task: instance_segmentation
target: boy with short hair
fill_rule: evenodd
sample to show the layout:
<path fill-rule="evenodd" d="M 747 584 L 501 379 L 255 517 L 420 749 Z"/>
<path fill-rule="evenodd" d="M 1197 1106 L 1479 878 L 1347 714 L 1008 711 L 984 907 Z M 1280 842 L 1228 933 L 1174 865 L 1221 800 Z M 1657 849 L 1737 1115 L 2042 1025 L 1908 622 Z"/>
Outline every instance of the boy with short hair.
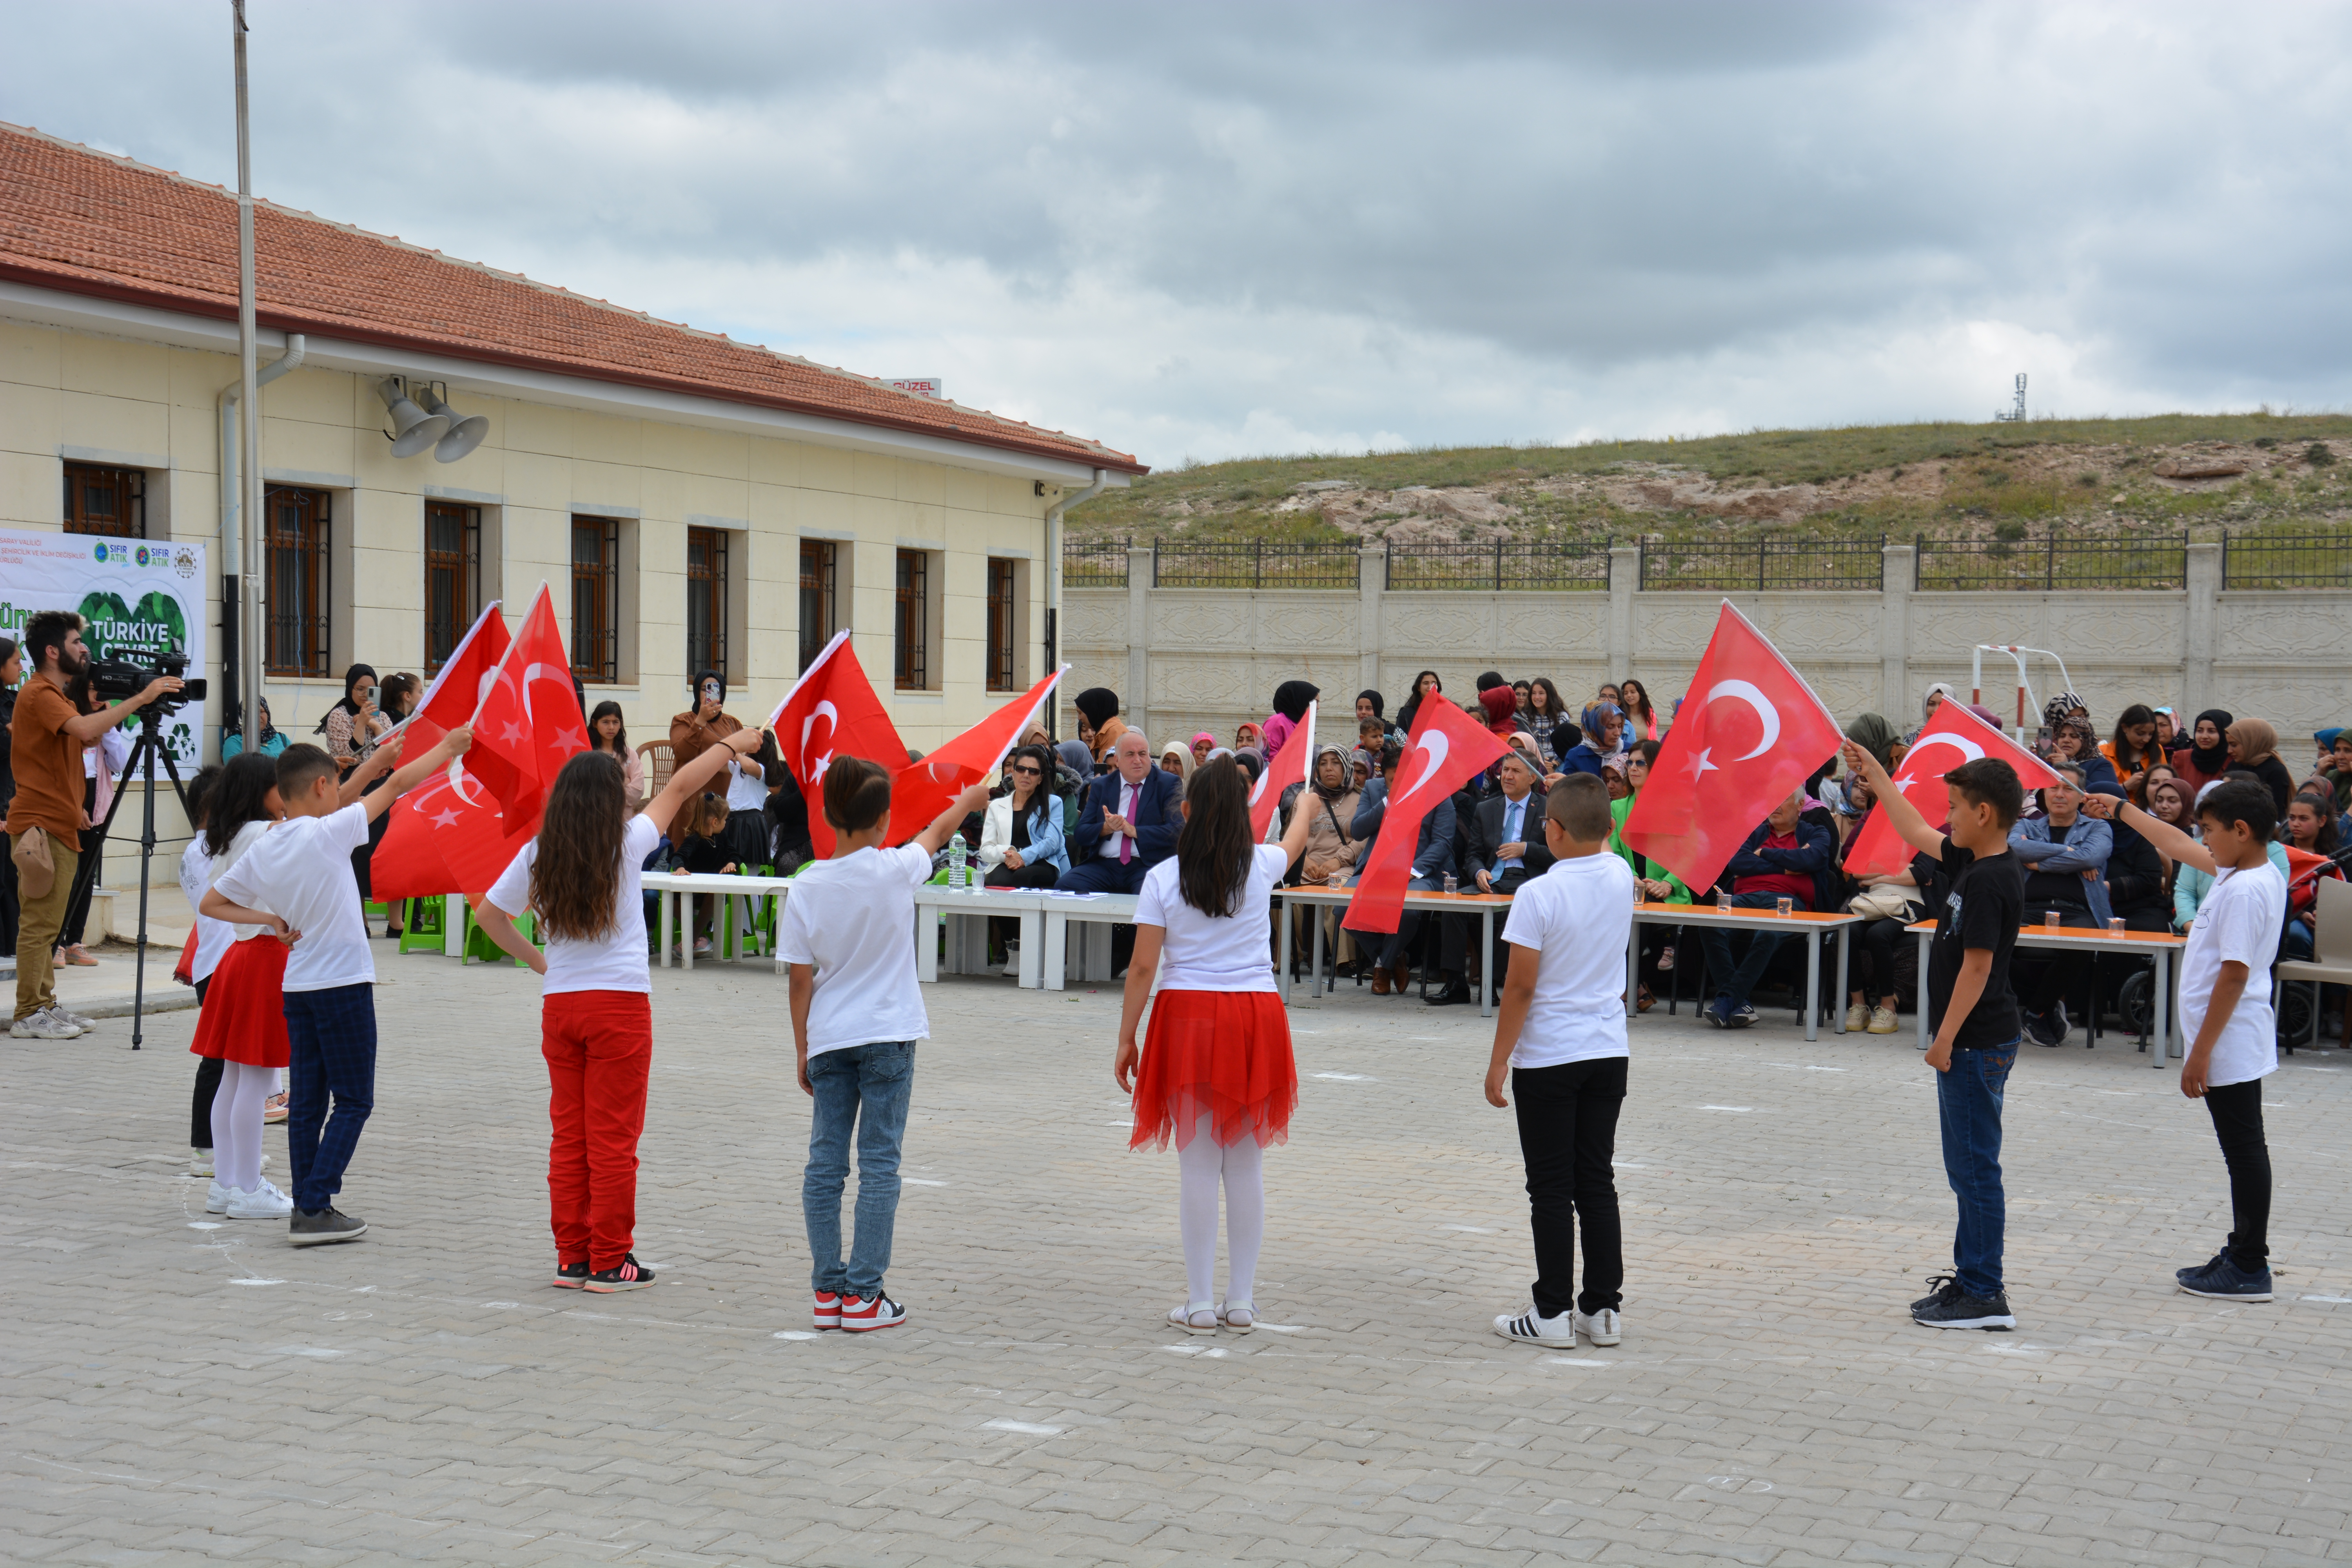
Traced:
<path fill-rule="evenodd" d="M 470 746 L 471 726 L 459 726 L 417 760 L 399 768 L 385 787 L 368 793 L 366 787 L 394 764 L 402 748 L 397 742 L 376 749 L 338 786 L 336 763 L 324 750 L 309 744 L 291 745 L 276 759 L 277 787 L 287 818 L 258 839 L 202 898 L 199 913 L 229 923 L 265 925 L 290 944 L 284 981 L 289 1057 L 287 1130 L 294 1205 L 289 1239 L 295 1247 L 349 1241 L 365 1234 L 366 1223 L 336 1210 L 332 1202 L 372 1108 L 376 1047 L 373 961 L 351 854 L 368 844 L 370 827 L 403 794 Z"/>
<path fill-rule="evenodd" d="M 1599 777 L 1580 773 L 1564 777 L 1545 797 L 1544 836 L 1556 862 L 1519 886 L 1502 936 L 1528 953 L 1508 964 L 1484 1089 L 1489 1104 L 1506 1109 L 1505 1077 L 1509 1074 L 1527 1179 L 1538 1274 L 1528 1311 L 1494 1320 L 1495 1331 L 1508 1341 L 1560 1348 L 1572 1347 L 1580 1331 L 1598 1347 L 1620 1343 L 1623 1270 L 1621 1222 L 1612 1169 L 1614 1131 L 1626 1090 L 1629 1056 L 1622 987 L 1634 883 L 1624 859 L 1605 850 L 1613 825 L 1606 786 Z M 1578 1223 L 1583 1232 L 1583 1289 L 1573 1289 Z"/>
<path fill-rule="evenodd" d="M 2021 1016 L 2009 976 L 2022 913 L 2023 881 L 2007 838 L 2023 806 L 2023 788 L 2012 766 L 2000 759 L 1978 758 L 1947 773 L 1949 827 L 1939 832 L 1906 799 L 1876 759 L 1850 739 L 1843 748 L 1846 765 L 1863 773 L 1893 826 L 1916 852 L 1939 859 L 1950 882 L 1930 948 L 1927 981 L 1929 1022 L 1935 1035 L 1926 1060 L 1936 1070 L 1944 1161 L 1958 1209 L 1951 1275 L 1930 1277 L 1931 1294 L 1912 1304 L 1914 1321 L 1929 1328 L 2008 1331 L 2015 1326 L 2001 1277 L 2006 1206 L 2000 1163 L 2003 1094 L 2022 1036 Z"/>
<path fill-rule="evenodd" d="M 906 846 L 885 849 L 890 826 L 891 776 L 880 764 L 852 757 L 837 757 L 824 774 L 822 804 L 836 837 L 833 857 L 799 871 L 778 922 L 777 955 L 789 966 L 789 999 L 801 1086 L 814 1102 L 803 1192 L 804 1219 L 813 1257 L 814 1327 L 866 1332 L 904 1322 L 907 1310 L 882 1293 L 894 1233 L 901 1142 L 908 1108 L 916 1041 L 929 1037 L 915 963 L 913 889 L 930 879 L 932 858 L 968 814 L 986 806 L 987 786 L 974 784 Z M 853 1251 L 844 1266 L 839 1213 L 853 1130 L 857 1139 L 859 1180 Z"/>
<path fill-rule="evenodd" d="M 2183 1095 L 2206 1101 L 2230 1177 L 2233 1226 L 2222 1249 L 2209 1262 L 2175 1271 L 2179 1289 L 2191 1294 L 2245 1302 L 2273 1300 L 2265 1238 L 2272 1194 L 2272 1172 L 2262 1117 L 2261 1080 L 2278 1069 L 2271 971 L 2285 921 L 2288 888 L 2267 853 L 2276 821 L 2276 800 L 2260 782 L 2228 779 L 2208 791 L 2196 809 L 2205 836 L 2201 843 L 2124 800 L 2104 794 L 2084 802 L 2093 816 L 2121 818 L 2163 853 L 2215 877 L 2189 931 L 2180 967 L 2179 1016 L 2191 1043 L 2180 1076 Z"/>

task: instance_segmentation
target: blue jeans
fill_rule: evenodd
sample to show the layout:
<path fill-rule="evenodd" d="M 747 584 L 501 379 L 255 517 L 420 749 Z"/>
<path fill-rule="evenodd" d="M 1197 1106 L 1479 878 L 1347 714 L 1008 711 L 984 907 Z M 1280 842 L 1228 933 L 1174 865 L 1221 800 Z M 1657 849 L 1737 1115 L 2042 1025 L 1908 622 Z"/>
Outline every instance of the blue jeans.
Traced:
<path fill-rule="evenodd" d="M 2020 1041 L 2014 1040 L 1998 1047 L 1953 1050 L 1948 1069 L 1937 1074 L 1942 1149 L 1948 1177 L 1958 1202 L 1958 1223 L 1953 1250 L 1954 1274 L 1960 1287 L 1973 1297 L 1989 1299 L 2001 1294 L 2005 1209 L 2000 1159 L 2003 1095 Z"/>
<path fill-rule="evenodd" d="M 377 1037 L 371 984 L 283 994 L 289 1051 L 287 1133 L 293 1202 L 300 1211 L 315 1213 L 331 1207 L 366 1120 L 372 1112 Z"/>
<path fill-rule="evenodd" d="M 1722 927 L 1699 927 L 1699 941 L 1706 958 L 1708 973 L 1718 997 L 1727 997 L 1732 1010 L 1745 1004 L 1784 941 L 1794 940 L 1794 936 L 1759 928 L 1748 936 L 1747 950 L 1735 969 L 1730 954 L 1730 932 Z M 1729 895 L 1730 907 L 1744 909 L 1775 909 L 1781 894 L 1768 892 L 1747 892 Z M 1808 900 L 1795 897 L 1792 907 L 1800 911 L 1809 908 Z"/>
<path fill-rule="evenodd" d="M 898 1173 L 903 1133 L 909 1104 L 915 1041 L 875 1043 L 821 1053 L 809 1058 L 808 1072 L 814 1094 L 809 1159 L 803 1180 L 804 1219 L 813 1261 L 814 1289 L 869 1299 L 879 1293 L 890 1258 L 900 1186 Z M 846 1268 L 842 1262 L 841 1199 L 845 1185 L 853 1126 L 856 1136 L 859 1175 L 854 1246 Z"/>

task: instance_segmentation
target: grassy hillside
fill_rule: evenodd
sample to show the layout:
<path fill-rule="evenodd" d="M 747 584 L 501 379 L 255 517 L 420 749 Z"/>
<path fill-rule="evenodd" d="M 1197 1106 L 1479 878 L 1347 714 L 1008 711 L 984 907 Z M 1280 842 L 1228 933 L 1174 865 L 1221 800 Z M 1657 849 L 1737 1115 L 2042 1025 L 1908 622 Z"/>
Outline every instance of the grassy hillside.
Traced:
<path fill-rule="evenodd" d="M 1970 532 L 2021 539 L 2060 525 L 2100 533 L 2221 525 L 2237 531 L 2336 531 L 2352 527 L 2352 416 L 2256 414 L 1992 424 L 1924 424 L 1753 432 L 1686 441 L 1596 442 L 1565 447 L 1497 447 L 1244 459 L 1164 471 L 1073 510 L 1067 517 L 1072 542 L 1118 536 L 1429 541 L 1655 536 L 1698 539 L 1768 531 L 1847 537 Z"/>

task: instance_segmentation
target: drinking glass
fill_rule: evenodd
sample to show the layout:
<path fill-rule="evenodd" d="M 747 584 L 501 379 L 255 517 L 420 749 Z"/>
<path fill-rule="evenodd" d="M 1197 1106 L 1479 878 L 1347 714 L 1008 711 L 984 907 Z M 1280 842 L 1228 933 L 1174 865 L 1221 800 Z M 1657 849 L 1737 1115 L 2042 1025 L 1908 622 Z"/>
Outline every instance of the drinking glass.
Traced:
<path fill-rule="evenodd" d="M 1791 896 L 1782 895 L 1776 900 L 1776 915 L 1780 918 L 1788 918 L 1793 914 L 1793 901 Z"/>
<path fill-rule="evenodd" d="M 2063 911 L 2056 910 L 2047 910 L 2045 913 L 2045 931 L 2054 932 L 2061 931 L 2063 925 Z"/>
<path fill-rule="evenodd" d="M 1444 877 L 1443 890 L 1449 895 L 1454 895 L 1458 889 L 1458 879 L 1454 874 L 1448 873 Z"/>
<path fill-rule="evenodd" d="M 2127 928 L 2126 920 L 2122 918 L 2111 918 L 2108 922 L 2108 931 L 2111 935 L 2119 936 L 2126 934 Z"/>

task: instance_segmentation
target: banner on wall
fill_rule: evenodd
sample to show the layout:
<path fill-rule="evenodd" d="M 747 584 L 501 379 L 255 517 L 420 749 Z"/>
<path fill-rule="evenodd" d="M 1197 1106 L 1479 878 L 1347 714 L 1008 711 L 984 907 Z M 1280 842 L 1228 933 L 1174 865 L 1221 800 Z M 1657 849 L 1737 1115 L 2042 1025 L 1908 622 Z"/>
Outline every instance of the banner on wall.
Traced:
<path fill-rule="evenodd" d="M 88 624 L 84 637 L 94 659 L 121 659 L 151 668 L 162 651 L 185 655 L 189 679 L 206 672 L 206 557 L 204 543 L 0 529 L 0 634 L 21 639 L 26 618 L 43 610 L 64 609 L 79 613 Z M 207 721 L 208 703 L 191 700 L 163 721 L 161 740 L 184 775 L 197 764 Z"/>

